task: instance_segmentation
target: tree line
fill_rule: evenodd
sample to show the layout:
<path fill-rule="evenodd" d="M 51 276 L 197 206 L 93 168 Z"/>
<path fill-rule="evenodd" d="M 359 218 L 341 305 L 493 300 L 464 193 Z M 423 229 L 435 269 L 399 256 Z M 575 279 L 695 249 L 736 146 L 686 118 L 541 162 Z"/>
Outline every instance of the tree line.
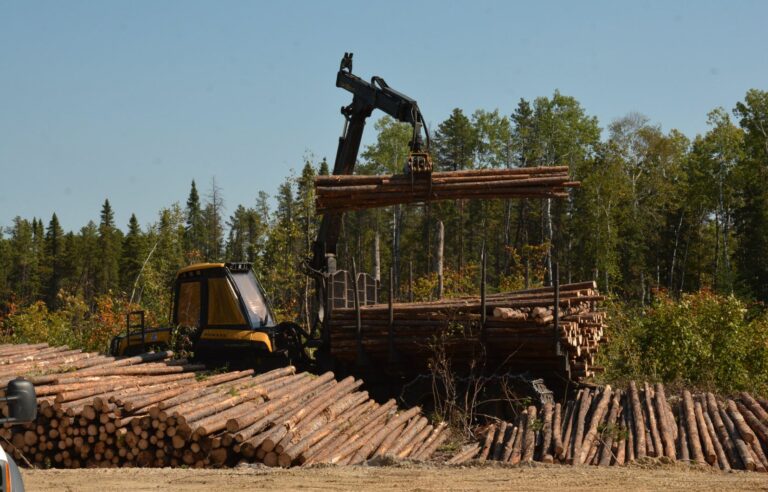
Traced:
<path fill-rule="evenodd" d="M 666 131 L 641 114 L 628 114 L 602 127 L 575 98 L 558 93 L 530 101 L 522 99 L 509 112 L 477 110 L 469 114 L 457 108 L 435 128 L 432 151 L 437 170 L 567 165 L 581 187 L 564 200 L 465 200 L 352 212 L 344 216 L 338 251 L 340 266 L 349 269 L 353 258 L 359 271 L 368 271 L 387 285 L 391 278 L 400 299 L 413 290 L 419 298 L 434 296 L 438 221 L 445 229 L 446 293 L 477 293 L 480 252 L 486 252 L 488 287 L 499 290 L 551 282 L 554 263 L 559 266 L 561 281 L 597 280 L 602 290 L 643 306 L 658 289 L 673 295 L 705 289 L 765 302 L 768 296 L 768 92 L 752 89 L 729 111 L 719 107 L 707 114 L 708 131 L 691 138 L 674 129 Z M 124 228 L 116 223 L 110 200 L 105 200 L 98 219 L 75 231 L 63 231 L 56 213 L 46 220 L 16 217 L 10 225 L 0 230 L 0 314 L 0 318 L 30 304 L 41 303 L 54 312 L 75 297 L 91 307 L 106 296 L 147 309 L 163 322 L 168 311 L 170 282 L 179 266 L 201 261 L 251 261 L 281 318 L 308 322 L 310 285 L 302 268 L 321 219 L 314 213 L 313 176 L 330 172 L 327 162 L 306 161 L 299 174 L 286 177 L 271 201 L 264 191 L 256 193 L 251 205 L 228 206 L 214 178 L 202 195 L 193 180 L 187 200 L 161 209 L 153 221 L 143 227 L 134 214 Z M 370 174 L 402 172 L 411 135 L 410 127 L 384 116 L 375 123 L 376 141 L 362 151 L 356 172 Z"/>

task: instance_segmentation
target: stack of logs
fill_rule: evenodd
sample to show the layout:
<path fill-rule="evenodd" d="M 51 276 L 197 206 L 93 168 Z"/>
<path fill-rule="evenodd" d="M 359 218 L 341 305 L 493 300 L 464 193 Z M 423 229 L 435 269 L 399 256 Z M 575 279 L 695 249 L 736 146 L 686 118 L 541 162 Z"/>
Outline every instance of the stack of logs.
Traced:
<path fill-rule="evenodd" d="M 173 353 L 165 352 L 118 358 L 41 344 L 33 345 L 0 345 L 0 382 L 3 386 L 16 376 L 24 376 L 34 383 L 38 399 L 38 419 L 24 426 L 0 428 L 0 443 L 22 463 L 59 467 L 168 466 L 230 466 L 244 460 L 285 467 L 313 463 L 357 464 L 378 455 L 427 460 L 448 436 L 445 426 L 431 426 L 418 407 L 399 412 L 393 399 L 381 405 L 370 399 L 367 392 L 357 390 L 363 382 L 349 377 L 338 382 L 330 371 L 319 376 L 296 372 L 291 366 L 256 375 L 250 370 L 208 374 L 200 372 L 204 367 L 169 358 Z"/>
<path fill-rule="evenodd" d="M 567 402 L 564 408 L 559 404 L 545 404 L 539 412 L 534 405 L 522 412 L 516 423 L 502 422 L 488 426 L 482 441 L 464 447 L 447 463 L 458 464 L 473 460 L 494 460 L 513 463 L 537 461 L 548 463 L 586 464 L 603 466 L 627 464 L 648 457 L 706 465 L 726 471 L 733 469 L 765 472 L 768 468 L 768 401 L 755 398 L 744 391 L 735 399 L 719 399 L 711 393 L 691 394 L 687 389 L 670 404 L 660 383 L 653 386 L 645 383 L 641 388 L 632 381 L 626 391 L 614 390 L 609 386 L 599 389 L 581 389 L 576 400 Z M 678 410 L 676 418 L 673 408 Z"/>
<path fill-rule="evenodd" d="M 569 179 L 567 166 L 507 169 L 485 169 L 432 173 L 430 177 L 403 175 L 376 176 L 362 175 L 315 176 L 316 206 L 318 213 L 335 213 L 401 204 L 444 200 L 467 199 L 526 198 L 559 198 L 567 196 L 567 188 L 576 187 L 580 184 Z"/>
<path fill-rule="evenodd" d="M 351 364 L 358 364 L 362 352 L 365 362 L 372 362 L 375 368 L 397 359 L 397 370 L 408 373 L 425 372 L 432 357 L 444 355 L 451 361 L 451 367 L 458 370 L 476 363 L 479 357 L 483 358 L 488 367 L 527 370 L 553 371 L 569 379 L 587 378 L 603 368 L 592 366 L 600 344 L 604 342 L 605 314 L 597 309 L 596 304 L 605 298 L 598 293 L 594 281 L 559 286 L 558 325 L 554 321 L 555 292 L 551 286 L 489 295 L 484 300 L 480 298 L 466 298 L 417 303 L 361 306 L 359 310 L 360 328 L 358 332 L 358 312 L 353 308 L 334 309 L 330 315 L 331 351 L 336 358 Z M 482 312 L 484 303 L 486 318 L 483 325 Z"/>

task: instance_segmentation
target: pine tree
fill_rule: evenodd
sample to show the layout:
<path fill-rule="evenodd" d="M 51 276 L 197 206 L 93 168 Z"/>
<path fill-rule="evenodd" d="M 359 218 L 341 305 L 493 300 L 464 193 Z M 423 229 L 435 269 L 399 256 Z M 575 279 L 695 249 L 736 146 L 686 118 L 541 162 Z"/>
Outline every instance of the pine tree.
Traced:
<path fill-rule="evenodd" d="M 270 214 L 269 199 L 269 195 L 263 191 L 259 191 L 257 196 L 255 209 L 261 221 L 265 226 L 269 224 Z"/>
<path fill-rule="evenodd" d="M 323 158 L 320 164 L 318 171 L 318 175 L 325 176 L 329 175 L 330 174 L 328 162 L 327 162 L 326 158 Z"/>
<path fill-rule="evenodd" d="M 455 108 L 447 119 L 440 124 L 434 138 L 437 165 L 440 170 L 456 171 L 474 168 L 474 160 L 478 145 L 478 138 L 476 130 L 469 119 L 464 114 L 461 109 Z M 469 236 L 463 232 L 468 228 L 467 217 L 465 213 L 466 200 L 458 200 L 451 206 L 442 207 L 446 214 L 446 236 L 454 238 L 445 245 L 449 250 L 448 257 L 456 258 L 456 271 L 462 272 L 466 261 L 465 247 Z"/>
<path fill-rule="evenodd" d="M 45 280 L 45 296 L 47 305 L 53 310 L 57 304 L 57 296 L 61 288 L 63 275 L 62 266 L 63 268 L 62 260 L 64 255 L 63 248 L 63 231 L 60 225 L 56 214 L 54 213 L 48 225 L 45 236 L 45 258 L 46 266 L 45 271 L 46 275 Z"/>
<path fill-rule="evenodd" d="M 254 263 L 254 267 L 256 267 L 258 256 L 262 251 L 265 231 L 265 225 L 261 220 L 260 214 L 254 209 L 238 205 L 235 211 L 228 221 L 227 224 L 230 229 L 226 246 L 226 256 L 229 261 L 240 261 Z"/>
<path fill-rule="evenodd" d="M 191 189 L 186 204 L 185 212 L 186 222 L 184 238 L 184 248 L 186 256 L 191 260 L 198 261 L 202 259 L 205 251 L 205 222 L 198 192 L 194 179 L 191 184 Z"/>
<path fill-rule="evenodd" d="M 120 269 L 121 289 L 125 295 L 131 296 L 143 264 L 146 253 L 145 239 L 135 214 L 132 214 L 129 220 L 128 227 L 128 231 L 124 238 L 123 243 Z"/>
<path fill-rule="evenodd" d="M 81 255 L 81 245 L 78 237 L 71 230 L 62 237 L 63 251 L 60 261 L 60 267 L 62 282 L 61 288 L 68 294 L 72 294 L 76 293 L 77 287 L 80 280 L 78 273 L 78 269 Z"/>
<path fill-rule="evenodd" d="M 205 236 L 204 242 L 205 246 L 205 257 L 206 261 L 222 261 L 224 252 L 224 231 L 223 227 L 224 223 L 222 216 L 224 211 L 224 205 L 221 188 L 218 186 L 214 177 L 211 181 L 211 187 L 207 195 L 207 202 L 203 212 Z"/>
<path fill-rule="evenodd" d="M 99 294 L 104 294 L 110 291 L 115 291 L 119 286 L 119 265 L 121 253 L 121 233 L 116 229 L 114 219 L 114 213 L 108 199 L 106 199 L 102 207 L 100 215 L 100 221 L 98 229 L 98 263 L 96 281 L 96 292 Z"/>
<path fill-rule="evenodd" d="M 10 263 L 9 282 L 18 302 L 27 303 L 34 301 L 39 288 L 36 284 L 35 273 L 33 237 L 33 226 L 29 221 L 16 216 L 11 227 L 9 243 L 10 255 Z"/>
<path fill-rule="evenodd" d="M 45 273 L 45 264 L 44 227 L 41 219 L 37 219 L 33 217 L 32 226 L 33 235 L 32 240 L 31 275 L 31 278 L 34 289 L 32 296 L 34 300 L 39 300 L 43 294 L 43 280 Z"/>
<path fill-rule="evenodd" d="M 79 259 L 77 267 L 77 276 L 78 280 L 75 286 L 74 293 L 80 292 L 84 299 L 89 303 L 93 301 L 94 296 L 98 294 L 97 288 L 100 269 L 101 264 L 99 260 L 101 253 L 99 234 L 99 228 L 93 221 L 89 221 L 87 225 L 81 228 L 78 238 L 79 246 Z"/>

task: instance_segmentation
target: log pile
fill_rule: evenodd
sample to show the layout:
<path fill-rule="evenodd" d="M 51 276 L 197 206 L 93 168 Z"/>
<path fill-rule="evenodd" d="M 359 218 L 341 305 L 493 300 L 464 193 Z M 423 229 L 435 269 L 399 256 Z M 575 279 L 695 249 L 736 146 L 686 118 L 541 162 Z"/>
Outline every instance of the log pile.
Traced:
<path fill-rule="evenodd" d="M 449 435 L 444 425 L 431 426 L 418 407 L 399 412 L 393 399 L 381 405 L 370 399 L 366 391 L 359 391 L 362 381 L 349 377 L 338 382 L 330 372 L 318 376 L 297 372 L 291 366 L 256 375 L 252 370 L 205 374 L 202 366 L 171 358 L 171 352 L 149 353 L 133 357 L 116 358 L 41 344 L 36 345 L 0 345 L 0 381 L 3 388 L 12 377 L 24 376 L 34 383 L 38 398 L 38 418 L 35 422 L 22 426 L 0 428 L 0 443 L 22 463 L 66 468 L 132 466 L 230 466 L 242 461 L 285 467 L 315 463 L 356 464 L 380 455 L 427 460 Z"/>
<path fill-rule="evenodd" d="M 474 460 L 496 460 L 514 464 L 533 461 L 582 465 L 617 466 L 651 458 L 708 466 L 725 471 L 742 470 L 766 472 L 768 467 L 768 401 L 743 392 L 736 397 L 721 399 L 710 393 L 692 394 L 686 389 L 677 397 L 668 401 L 663 384 L 638 384 L 632 381 L 624 392 L 610 387 L 580 390 L 576 399 L 565 404 L 544 404 L 541 409 L 530 405 L 514 423 L 501 422 L 487 427 L 479 442 L 469 444 L 448 460 L 448 464 L 459 464 Z"/>
<path fill-rule="evenodd" d="M 333 213 L 411 203 L 461 199 L 536 198 L 556 198 L 567 197 L 567 188 L 576 187 L 580 184 L 569 179 L 567 166 L 506 169 L 484 169 L 431 173 L 431 179 L 406 175 L 371 176 L 363 175 L 336 175 L 315 177 L 316 207 L 318 213 Z"/>
<path fill-rule="evenodd" d="M 393 352 L 397 355 L 397 369 L 402 372 L 417 373 L 427 371 L 430 360 L 444 354 L 457 371 L 469 366 L 482 357 L 488 368 L 552 371 L 569 379 L 589 378 L 602 368 L 593 366 L 600 344 L 604 343 L 605 314 L 596 305 L 605 298 L 600 295 L 593 281 L 559 286 L 558 325 L 554 321 L 555 291 L 550 287 L 538 288 L 487 295 L 484 302 L 479 298 L 450 299 L 431 302 L 394 304 L 378 304 L 360 307 L 360 332 L 358 337 L 357 313 L 354 308 L 334 309 L 330 315 L 331 350 L 333 357 L 350 364 L 357 364 L 362 352 L 366 361 L 380 367 L 391 361 Z M 484 325 L 482 318 L 483 304 L 486 316 Z"/>

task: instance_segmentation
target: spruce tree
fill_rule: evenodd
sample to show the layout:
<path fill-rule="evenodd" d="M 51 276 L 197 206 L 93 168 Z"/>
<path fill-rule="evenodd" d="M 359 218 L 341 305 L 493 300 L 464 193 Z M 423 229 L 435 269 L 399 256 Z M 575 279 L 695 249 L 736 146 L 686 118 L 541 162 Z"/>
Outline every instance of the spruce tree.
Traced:
<path fill-rule="evenodd" d="M 122 252 L 120 269 L 121 289 L 126 295 L 131 296 L 144 260 L 145 253 L 145 243 L 141 228 L 135 215 L 136 214 L 132 214 L 129 220 L 128 227 L 128 231 L 124 238 Z"/>
<path fill-rule="evenodd" d="M 320 164 L 318 171 L 318 175 L 325 176 L 329 175 L 330 174 L 328 162 L 327 162 L 326 158 L 323 158 Z"/>
<path fill-rule="evenodd" d="M 45 280 L 45 300 L 50 309 L 54 309 L 57 305 L 57 296 L 61 287 L 63 275 L 62 267 L 63 251 L 63 231 L 60 225 L 56 214 L 54 213 L 48 225 L 45 236 L 45 258 L 46 266 L 45 271 L 46 275 Z"/>
<path fill-rule="evenodd" d="M 190 192 L 186 203 L 185 214 L 184 249 L 186 256 L 192 260 L 197 261 L 201 260 L 204 254 L 205 242 L 205 224 L 200 200 L 194 179 L 191 184 Z"/>
<path fill-rule="evenodd" d="M 118 288 L 119 284 L 119 267 L 121 243 L 121 233 L 116 229 L 114 219 L 114 213 L 108 199 L 104 203 L 100 215 L 100 221 L 98 229 L 98 253 L 97 257 L 98 261 L 96 281 L 96 290 L 98 294 L 103 294 Z"/>

